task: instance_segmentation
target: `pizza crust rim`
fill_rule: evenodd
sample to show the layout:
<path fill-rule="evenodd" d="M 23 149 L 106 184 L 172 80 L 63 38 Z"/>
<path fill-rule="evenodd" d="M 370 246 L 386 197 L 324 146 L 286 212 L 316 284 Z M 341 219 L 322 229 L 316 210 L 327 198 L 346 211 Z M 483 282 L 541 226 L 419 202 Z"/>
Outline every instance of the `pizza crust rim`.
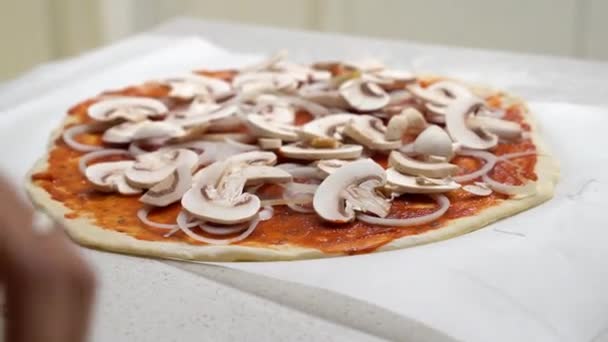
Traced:
<path fill-rule="evenodd" d="M 64 215 L 72 211 L 61 202 L 54 200 L 48 192 L 34 183 L 31 178 L 32 174 L 46 170 L 50 151 L 65 125 L 70 123 L 70 116 L 52 134 L 45 156 L 38 160 L 26 176 L 25 185 L 27 192 L 35 206 L 49 214 L 52 219 L 63 224 L 68 235 L 75 241 L 81 245 L 105 251 L 150 257 L 194 261 L 222 262 L 241 261 L 271 261 L 312 259 L 348 255 L 339 253 L 327 253 L 318 249 L 287 244 L 269 247 L 256 247 L 237 245 L 193 245 L 182 242 L 172 242 L 139 240 L 132 236 L 95 225 L 88 218 L 67 219 Z M 537 194 L 521 199 L 510 199 L 483 210 L 473 216 L 462 217 L 451 221 L 443 227 L 415 235 L 398 238 L 372 252 L 378 252 L 399 249 L 444 240 L 471 232 L 499 220 L 513 215 L 536 206 L 552 198 L 555 186 L 559 178 L 559 167 L 557 162 L 552 156 L 545 156 L 548 152 L 547 146 L 540 137 L 537 124 L 524 101 L 516 97 L 505 94 L 503 101 L 510 103 L 520 103 L 525 109 L 524 118 L 531 125 L 532 139 L 538 152 L 544 155 L 538 158 L 535 167 L 537 178 Z M 488 92 L 490 88 L 470 86 L 476 92 Z"/>

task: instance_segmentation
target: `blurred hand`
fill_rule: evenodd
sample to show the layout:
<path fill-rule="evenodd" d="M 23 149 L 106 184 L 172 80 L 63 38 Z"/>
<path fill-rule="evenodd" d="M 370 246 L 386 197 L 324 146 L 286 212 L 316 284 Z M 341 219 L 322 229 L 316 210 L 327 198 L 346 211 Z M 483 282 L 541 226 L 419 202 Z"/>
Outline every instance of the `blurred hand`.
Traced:
<path fill-rule="evenodd" d="M 36 213 L 18 198 L 11 184 L 0 176 L 0 286 L 4 286 L 6 299 L 6 323 L 5 340 L 12 342 L 80 342 L 86 339 L 91 311 L 94 299 L 95 285 L 94 275 L 65 236 L 62 228 L 55 225 L 49 220 L 41 220 L 40 213 Z"/>

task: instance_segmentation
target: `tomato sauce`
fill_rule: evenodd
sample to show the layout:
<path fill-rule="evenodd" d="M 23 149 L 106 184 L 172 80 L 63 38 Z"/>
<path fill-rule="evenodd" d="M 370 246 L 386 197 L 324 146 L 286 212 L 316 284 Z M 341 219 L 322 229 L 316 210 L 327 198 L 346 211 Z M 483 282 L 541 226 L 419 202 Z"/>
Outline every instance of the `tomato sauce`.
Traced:
<path fill-rule="evenodd" d="M 418 234 L 440 228 L 453 219 L 474 215 L 484 209 L 498 204 L 508 196 L 494 193 L 486 197 L 475 196 L 463 190 L 457 190 L 446 194 L 452 203 L 445 215 L 437 221 L 419 226 L 399 228 L 375 226 L 363 222 L 335 225 L 322 221 L 317 215 L 296 213 L 284 206 L 276 206 L 273 218 L 260 224 L 251 236 L 238 245 L 272 247 L 286 244 L 314 248 L 330 253 L 356 254 L 369 252 L 398 238 Z M 83 153 L 72 150 L 59 138 L 55 142 L 50 154 L 47 170 L 34 174 L 32 179 L 49 193 L 53 199 L 62 203 L 72 211 L 65 216 L 69 218 L 86 217 L 100 227 L 127 234 L 141 240 L 175 242 L 179 241 L 197 245 L 204 244 L 191 239 L 180 231 L 168 238 L 162 236 L 167 231 L 146 226 L 137 217 L 137 212 L 142 206 L 137 197 L 95 191 L 78 169 L 78 162 Z M 521 184 L 524 179 L 535 180 L 536 156 L 527 156 L 498 164 L 489 175 L 495 180 L 510 184 Z M 422 195 L 404 195 L 394 201 L 389 216 L 393 218 L 410 218 L 430 213 L 438 207 L 429 197 Z M 143 85 L 105 93 L 135 96 L 147 96 L 166 99 L 168 88 L 160 84 L 148 83 Z M 174 204 L 168 207 L 152 210 L 148 219 L 161 223 L 174 223 L 181 208 L 180 204 Z M 535 150 L 534 144 L 529 139 L 507 145 L 501 142 L 494 152 L 498 155 L 516 152 Z M 68 111 L 80 123 L 89 122 L 86 109 L 101 98 L 94 98 L 80 103 Z M 461 167 L 461 174 L 469 173 L 481 167 L 481 162 L 474 158 L 458 156 L 452 161 Z M 524 120 L 522 107 L 515 105 L 506 109 L 506 118 L 523 124 L 529 129 Z M 86 134 L 78 137 L 78 141 L 91 144 L 102 144 L 99 135 Z M 306 113 L 298 112 L 297 121 L 301 124 L 311 119 Z M 208 75 L 218 75 L 226 80 L 233 76 L 232 72 L 219 72 L 215 74 L 199 72 Z M 373 158 L 386 168 L 386 157 L 379 155 Z M 500 104 L 500 100 L 493 96 L 489 100 L 493 106 Z"/>

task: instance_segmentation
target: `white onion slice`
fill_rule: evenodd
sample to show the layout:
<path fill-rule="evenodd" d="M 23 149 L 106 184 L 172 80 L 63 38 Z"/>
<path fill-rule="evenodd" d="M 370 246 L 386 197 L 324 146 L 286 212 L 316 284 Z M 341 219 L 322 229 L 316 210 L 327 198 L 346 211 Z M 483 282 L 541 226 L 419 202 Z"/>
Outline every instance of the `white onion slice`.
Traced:
<path fill-rule="evenodd" d="M 396 218 L 382 218 L 365 214 L 357 214 L 358 221 L 359 220 L 369 224 L 388 226 L 401 227 L 414 226 L 428 223 L 437 220 L 446 213 L 450 206 L 450 201 L 444 194 L 434 194 L 429 196 L 434 199 L 439 206 L 437 210 L 430 214 L 411 218 L 400 219 Z"/>
<path fill-rule="evenodd" d="M 143 223 L 151 227 L 161 229 L 170 230 L 178 228 L 178 224 L 170 224 L 160 223 L 152 221 L 148 218 L 149 213 L 153 208 L 149 206 L 145 206 L 138 210 L 137 215 L 138 219 Z M 190 222 L 186 224 L 189 227 L 194 227 L 198 225 L 198 222 Z"/>
<path fill-rule="evenodd" d="M 226 239 L 218 239 L 208 238 L 197 234 L 192 231 L 187 225 L 188 215 L 185 211 L 181 211 L 177 218 L 177 222 L 179 229 L 192 239 L 209 244 L 214 245 L 225 245 L 241 241 L 245 239 L 252 234 L 255 229 L 260 221 L 259 215 L 257 216 L 249 222 L 249 227 L 239 235 L 235 237 Z"/>
<path fill-rule="evenodd" d="M 247 229 L 248 225 L 247 223 L 233 226 L 217 227 L 211 226 L 204 222 L 200 222 L 198 226 L 200 229 L 210 234 L 219 235 L 227 235 L 232 234 L 243 231 L 243 230 Z"/>
<path fill-rule="evenodd" d="M 65 143 L 71 148 L 77 151 L 84 152 L 88 152 L 95 151 L 103 149 L 103 146 L 98 146 L 83 144 L 76 141 L 74 137 L 80 134 L 94 132 L 100 132 L 101 128 L 99 126 L 83 124 L 81 125 L 77 125 L 67 128 L 63 133 L 62 137 Z"/>
<path fill-rule="evenodd" d="M 301 204 L 289 203 L 287 203 L 287 206 L 292 210 L 296 212 L 308 214 L 309 213 L 313 213 L 315 212 L 314 209 L 310 208 L 303 207 Z M 311 201 L 312 203 L 312 199 L 311 197 Z"/>
<path fill-rule="evenodd" d="M 497 161 L 497 157 L 493 154 L 489 152 L 484 151 L 462 150 L 458 152 L 458 155 L 475 157 L 476 158 L 482 159 L 486 162 L 481 168 L 473 172 L 463 175 L 453 177 L 453 180 L 459 183 L 461 183 L 473 180 L 486 174 L 494 167 Z"/>
<path fill-rule="evenodd" d="M 495 180 L 486 174 L 482 178 L 489 188 L 496 192 L 508 195 L 515 196 L 515 198 L 521 198 L 536 194 L 536 182 L 529 181 L 522 185 L 511 185 L 502 183 Z"/>
<path fill-rule="evenodd" d="M 79 168 L 80 172 L 84 175 L 89 162 L 92 160 L 103 157 L 114 155 L 125 155 L 129 156 L 130 155 L 129 151 L 124 150 L 120 149 L 101 149 L 103 150 L 93 151 L 88 153 L 82 156 L 79 160 Z"/>

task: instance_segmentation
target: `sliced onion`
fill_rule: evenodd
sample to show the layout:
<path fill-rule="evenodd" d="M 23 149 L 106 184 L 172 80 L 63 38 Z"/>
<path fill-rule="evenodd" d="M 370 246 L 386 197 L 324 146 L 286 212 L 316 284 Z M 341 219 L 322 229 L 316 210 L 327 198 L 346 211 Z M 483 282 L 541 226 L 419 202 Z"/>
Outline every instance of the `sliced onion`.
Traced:
<path fill-rule="evenodd" d="M 498 156 L 497 157 L 498 161 L 499 161 L 518 158 L 532 156 L 536 156 L 538 155 L 537 151 L 531 150 L 528 151 L 517 152 Z"/>
<path fill-rule="evenodd" d="M 217 227 L 211 226 L 204 222 L 197 224 L 200 229 L 210 234 L 219 235 L 227 235 L 232 234 L 243 231 L 248 228 L 248 223 L 236 225 L 235 226 Z"/>
<path fill-rule="evenodd" d="M 152 221 L 148 218 L 149 212 L 154 208 L 150 206 L 145 206 L 138 210 L 137 215 L 141 222 L 151 227 L 161 229 L 170 230 L 178 228 L 178 224 L 170 224 L 160 223 Z M 194 227 L 198 225 L 198 222 L 190 222 L 186 224 L 189 227 Z"/>
<path fill-rule="evenodd" d="M 101 149 L 103 150 L 94 151 L 86 154 L 81 157 L 79 161 L 79 168 L 80 172 L 84 175 L 89 162 L 92 160 L 103 157 L 114 155 L 125 155 L 129 156 L 130 155 L 129 151 L 124 150 L 120 149 Z"/>
<path fill-rule="evenodd" d="M 259 223 L 260 221 L 259 215 L 257 216 L 249 222 L 249 227 L 239 235 L 235 237 L 226 239 L 218 239 L 208 238 L 197 234 L 192 231 L 187 225 L 188 215 L 185 211 L 181 211 L 177 218 L 177 222 L 179 229 L 192 239 L 209 244 L 214 245 L 225 245 L 241 241 L 245 239 L 250 235 L 251 235 Z"/>
<path fill-rule="evenodd" d="M 306 213 L 306 214 L 315 212 L 314 209 L 310 208 L 303 207 L 301 204 L 291 203 L 287 203 L 287 206 L 292 210 L 296 212 L 302 213 Z M 312 202 L 312 197 L 311 200 L 310 202 Z"/>
<path fill-rule="evenodd" d="M 385 226 L 404 227 L 425 224 L 437 220 L 446 213 L 450 206 L 450 201 L 444 194 L 434 194 L 429 196 L 434 199 L 439 206 L 437 210 L 430 214 L 411 218 L 400 219 L 396 218 L 382 218 L 365 214 L 358 214 L 357 218 L 361 221 L 371 224 Z"/>
<path fill-rule="evenodd" d="M 486 162 L 481 168 L 473 172 L 463 175 L 453 177 L 453 180 L 460 183 L 470 181 L 487 174 L 495 165 L 497 161 L 497 157 L 493 154 L 489 152 L 484 151 L 462 150 L 458 152 L 458 155 L 475 157 L 476 158 L 482 159 Z"/>
<path fill-rule="evenodd" d="M 99 126 L 86 124 L 81 125 L 77 125 L 67 128 L 63 133 L 62 137 L 65 143 L 71 148 L 78 151 L 82 152 L 86 152 L 95 151 L 103 149 L 102 146 L 89 145 L 80 143 L 75 140 L 75 136 L 84 133 L 99 132 L 103 130 Z"/>
<path fill-rule="evenodd" d="M 492 179 L 489 175 L 485 174 L 482 178 L 489 188 L 496 192 L 508 195 L 515 196 L 519 198 L 527 197 L 536 193 L 536 182 L 528 181 L 522 185 L 511 185 L 502 183 Z"/>

